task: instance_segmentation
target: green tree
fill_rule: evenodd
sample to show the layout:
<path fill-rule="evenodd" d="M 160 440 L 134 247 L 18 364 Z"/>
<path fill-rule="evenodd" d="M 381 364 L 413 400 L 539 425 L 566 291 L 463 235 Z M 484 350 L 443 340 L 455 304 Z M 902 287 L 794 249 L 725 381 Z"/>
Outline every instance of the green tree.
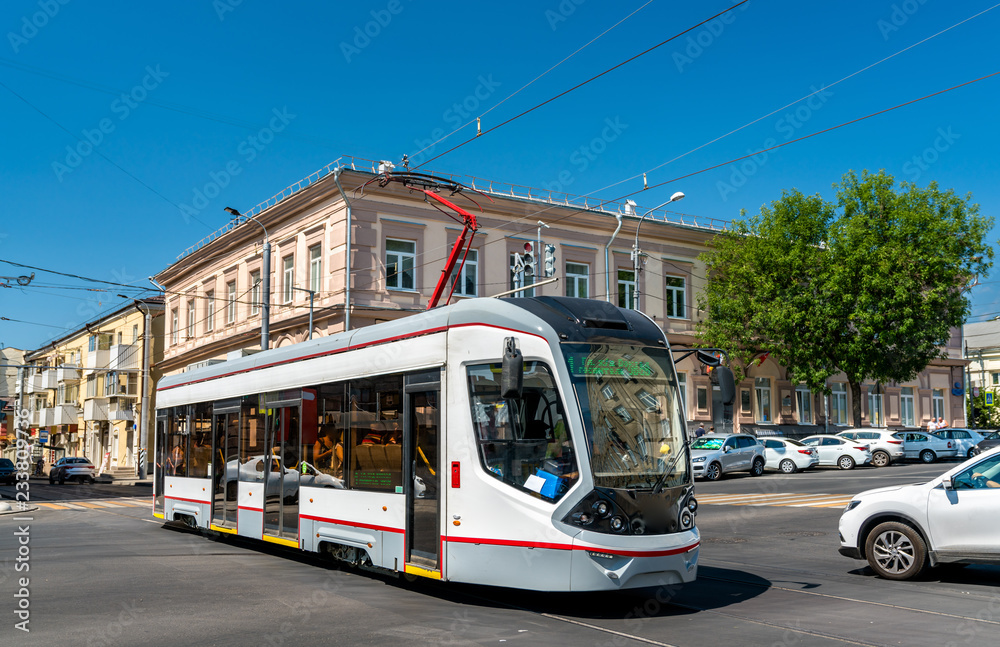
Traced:
<path fill-rule="evenodd" d="M 852 392 L 854 425 L 861 425 L 861 382 L 901 382 L 911 380 L 934 359 L 944 356 L 943 347 L 954 327 L 962 326 L 970 307 L 963 288 L 974 275 L 984 276 L 992 263 L 992 247 L 984 241 L 993 219 L 979 215 L 979 206 L 931 183 L 925 189 L 906 182 L 897 183 L 887 173 L 849 172 L 842 177 L 835 204 L 793 189 L 754 216 L 734 221 L 731 231 L 712 240 L 711 250 L 701 255 L 708 271 L 708 281 L 698 304 L 708 315 L 698 328 L 704 344 L 727 350 L 738 380 L 744 376 L 755 354 L 766 352 L 788 369 L 790 380 L 806 383 L 811 390 L 827 393 L 826 379 L 843 371 Z"/>

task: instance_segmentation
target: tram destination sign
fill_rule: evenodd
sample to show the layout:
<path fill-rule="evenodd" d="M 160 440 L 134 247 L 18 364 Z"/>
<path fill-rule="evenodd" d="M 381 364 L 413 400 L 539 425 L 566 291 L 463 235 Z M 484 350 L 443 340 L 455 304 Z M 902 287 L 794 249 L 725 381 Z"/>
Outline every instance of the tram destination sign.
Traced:
<path fill-rule="evenodd" d="M 589 355 L 584 357 L 571 355 L 566 359 L 571 373 L 575 376 L 607 376 L 652 377 L 656 374 L 649 362 L 621 357 L 617 358 L 602 356 Z"/>

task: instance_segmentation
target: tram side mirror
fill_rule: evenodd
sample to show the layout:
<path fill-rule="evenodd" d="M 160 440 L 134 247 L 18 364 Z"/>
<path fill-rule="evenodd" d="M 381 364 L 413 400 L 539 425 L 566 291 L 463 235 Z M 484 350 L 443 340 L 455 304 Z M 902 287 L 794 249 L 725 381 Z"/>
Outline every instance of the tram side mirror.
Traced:
<path fill-rule="evenodd" d="M 520 398 L 523 390 L 523 356 L 517 347 L 515 338 L 511 337 L 505 340 L 505 346 L 502 359 L 501 382 L 501 397 L 505 399 L 510 398 Z"/>
<path fill-rule="evenodd" d="M 735 399 L 735 386 L 734 375 L 731 369 L 725 366 L 718 366 L 713 369 L 713 378 L 718 380 L 718 384 L 720 389 L 721 400 L 724 405 L 731 405 Z"/>

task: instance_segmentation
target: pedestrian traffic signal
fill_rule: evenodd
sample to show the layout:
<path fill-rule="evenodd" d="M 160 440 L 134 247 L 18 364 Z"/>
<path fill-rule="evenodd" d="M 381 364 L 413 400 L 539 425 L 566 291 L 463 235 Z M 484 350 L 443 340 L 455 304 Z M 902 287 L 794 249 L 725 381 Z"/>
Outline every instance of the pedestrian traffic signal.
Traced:
<path fill-rule="evenodd" d="M 544 276 L 549 277 L 553 276 L 555 272 L 555 264 L 556 260 L 555 255 L 555 246 L 550 244 L 544 244 Z"/>

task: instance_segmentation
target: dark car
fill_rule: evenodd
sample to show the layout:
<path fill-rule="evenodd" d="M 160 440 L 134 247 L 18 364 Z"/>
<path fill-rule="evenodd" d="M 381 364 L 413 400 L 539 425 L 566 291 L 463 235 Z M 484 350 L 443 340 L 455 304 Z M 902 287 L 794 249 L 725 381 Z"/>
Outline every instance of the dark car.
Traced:
<path fill-rule="evenodd" d="M 76 480 L 80 482 L 95 483 L 95 467 L 89 459 L 81 457 L 66 457 L 58 460 L 52 468 L 48 476 L 50 484 L 57 482 L 61 484 L 68 480 Z"/>
<path fill-rule="evenodd" d="M 15 483 L 16 479 L 17 473 L 14 463 L 10 459 L 0 458 L 0 482 L 10 485 Z"/>
<path fill-rule="evenodd" d="M 988 451 L 988 450 L 1000 445 L 1000 431 L 993 431 L 991 432 L 987 432 L 983 434 L 983 440 L 978 443 L 974 449 L 977 454 Z"/>

